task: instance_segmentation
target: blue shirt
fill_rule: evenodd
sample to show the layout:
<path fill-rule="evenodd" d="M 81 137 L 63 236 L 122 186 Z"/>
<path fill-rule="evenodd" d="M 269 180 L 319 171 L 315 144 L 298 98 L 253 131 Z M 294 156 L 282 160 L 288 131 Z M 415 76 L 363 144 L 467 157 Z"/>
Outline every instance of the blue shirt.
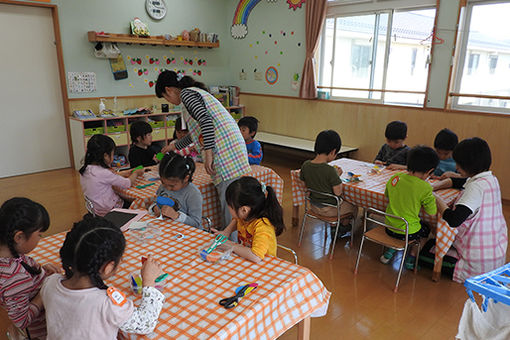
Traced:
<path fill-rule="evenodd" d="M 441 176 L 444 172 L 448 172 L 448 171 L 452 172 L 456 172 L 456 162 L 452 159 L 454 158 L 449 158 L 445 160 L 440 160 L 440 161 L 434 172 L 434 175 L 439 176 Z"/>
<path fill-rule="evenodd" d="M 262 150 L 261 145 L 258 141 L 254 140 L 250 141 L 252 142 L 246 143 L 246 146 L 248 154 L 248 160 L 250 165 L 254 165 L 252 164 L 258 165 L 261 163 L 262 157 Z"/>

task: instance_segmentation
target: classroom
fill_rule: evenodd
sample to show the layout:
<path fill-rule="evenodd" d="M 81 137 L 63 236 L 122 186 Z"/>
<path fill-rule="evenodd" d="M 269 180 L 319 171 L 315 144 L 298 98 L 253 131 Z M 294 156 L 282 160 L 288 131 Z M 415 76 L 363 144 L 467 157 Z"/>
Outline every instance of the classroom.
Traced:
<path fill-rule="evenodd" d="M 510 216 L 510 178 L 505 175 L 510 163 L 509 115 L 510 111 L 510 1 L 487 0 L 0 0 L 0 60 L 4 67 L 0 82 L 2 128 L 0 149 L 0 340 L 76 339 L 510 339 L 510 266 L 507 253 Z"/>

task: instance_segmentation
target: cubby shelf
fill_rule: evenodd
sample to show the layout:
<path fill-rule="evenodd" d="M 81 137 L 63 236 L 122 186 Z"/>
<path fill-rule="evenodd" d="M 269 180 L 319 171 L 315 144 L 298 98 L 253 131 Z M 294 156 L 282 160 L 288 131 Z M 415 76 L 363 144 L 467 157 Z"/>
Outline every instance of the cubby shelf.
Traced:
<path fill-rule="evenodd" d="M 219 41 L 213 43 L 209 42 L 203 42 L 171 40 L 166 40 L 164 36 L 161 35 L 157 36 L 150 36 L 144 37 L 128 34 L 104 33 L 100 34 L 94 31 L 88 31 L 88 38 L 89 42 L 99 42 L 122 43 L 128 44 L 151 45 L 155 46 L 159 45 L 166 46 L 173 46 L 207 48 L 219 48 Z"/>

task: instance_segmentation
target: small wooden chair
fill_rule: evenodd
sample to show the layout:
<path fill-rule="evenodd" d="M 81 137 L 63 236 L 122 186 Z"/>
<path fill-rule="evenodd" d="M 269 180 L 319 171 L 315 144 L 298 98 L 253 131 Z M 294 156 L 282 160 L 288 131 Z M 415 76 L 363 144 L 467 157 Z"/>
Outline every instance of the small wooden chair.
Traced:
<path fill-rule="evenodd" d="M 329 224 L 336 226 L 329 258 L 332 259 L 337 238 L 338 229 L 341 224 L 341 220 L 347 219 L 351 219 L 351 245 L 353 244 L 354 226 L 354 215 L 351 213 L 347 213 L 340 216 L 340 207 L 343 202 L 342 198 L 332 194 L 318 191 L 311 189 L 307 188 L 305 198 L 305 209 L 302 222 L 299 239 L 298 246 L 301 246 L 303 235 L 307 217 L 308 217 L 320 220 L 325 223 L 326 227 Z M 334 205 L 321 203 L 326 206 L 336 207 L 337 211 L 337 216 L 330 217 L 321 215 L 314 212 L 311 208 L 312 202 L 310 196 L 311 193 L 313 193 L 334 199 L 337 203 Z"/>
<path fill-rule="evenodd" d="M 382 245 L 388 248 L 394 249 L 398 251 L 403 250 L 403 254 L 400 265 L 398 275 L 394 289 L 395 294 L 397 292 L 407 252 L 409 246 L 416 244 L 418 246 L 418 250 L 417 254 L 419 254 L 420 248 L 420 244 L 419 239 L 415 240 L 408 240 L 409 225 L 406 219 L 371 208 L 367 208 L 364 215 L 363 233 L 356 262 L 354 273 L 356 275 L 358 272 L 358 267 L 363 246 L 365 239 Z M 386 216 L 401 220 L 405 225 L 405 240 L 399 240 L 388 235 L 384 229 L 388 228 L 393 231 L 402 231 L 402 229 L 396 228 L 371 217 L 371 215 L 377 215 L 385 217 Z M 377 224 L 375 228 L 367 231 L 367 221 Z M 417 273 L 418 261 L 418 256 L 416 256 L 416 261 L 414 269 L 414 273 Z"/>

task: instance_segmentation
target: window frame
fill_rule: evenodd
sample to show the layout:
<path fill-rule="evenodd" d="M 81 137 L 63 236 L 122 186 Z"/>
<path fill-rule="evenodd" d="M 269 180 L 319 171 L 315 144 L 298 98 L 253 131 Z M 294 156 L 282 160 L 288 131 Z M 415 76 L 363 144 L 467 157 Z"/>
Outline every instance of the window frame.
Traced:
<path fill-rule="evenodd" d="M 458 52 L 456 55 L 454 68 L 455 72 L 454 78 L 452 82 L 453 85 L 449 92 L 450 100 L 450 108 L 454 110 L 463 111 L 471 111 L 489 113 L 510 114 L 510 108 L 505 108 L 490 106 L 482 106 L 459 104 L 459 99 L 463 97 L 474 98 L 486 98 L 488 97 L 479 97 L 483 95 L 465 96 L 471 94 L 459 92 L 462 81 L 464 67 L 469 63 L 467 54 L 467 47 L 469 39 L 469 31 L 470 31 L 473 8 L 478 5 L 483 5 L 509 3 L 508 1 L 500 0 L 468 0 L 459 19 L 459 28 L 457 34 L 459 42 L 457 46 Z M 492 96 L 495 98 L 489 98 L 490 99 L 498 99 L 498 97 L 507 97 L 505 96 Z"/>
<path fill-rule="evenodd" d="M 438 14 L 438 9 L 436 4 L 427 4 L 420 6 L 417 5 L 408 7 L 398 6 L 394 8 L 382 9 L 369 9 L 361 11 L 347 11 L 341 14 L 327 14 L 325 20 L 333 19 L 333 43 L 331 60 L 335 61 L 336 41 L 336 27 L 338 18 L 367 15 L 376 15 L 374 26 L 373 36 L 378 38 L 380 14 L 388 14 L 386 38 L 386 45 L 384 51 L 382 84 L 381 88 L 373 88 L 375 73 L 373 69 L 375 66 L 375 57 L 377 53 L 377 43 L 378 39 L 374 39 L 372 47 L 369 88 L 362 90 L 368 92 L 368 98 L 340 96 L 333 96 L 332 94 L 334 89 L 339 89 L 349 92 L 350 88 L 338 87 L 333 86 L 333 79 L 335 63 L 331 63 L 331 77 L 329 81 L 330 86 L 323 86 L 323 68 L 325 60 L 325 47 L 326 25 L 323 27 L 320 38 L 320 47 L 318 50 L 320 54 L 318 60 L 320 60 L 318 70 L 319 75 L 318 80 L 318 90 L 329 88 L 332 100 L 368 103 L 372 103 L 384 105 L 393 105 L 406 107 L 418 107 L 422 108 L 426 107 L 426 103 L 431 69 L 431 65 L 430 60 L 428 66 L 426 82 L 424 91 L 387 90 L 387 75 L 391 45 L 391 35 L 393 27 L 393 16 L 395 12 L 406 12 L 431 9 L 435 10 L 434 24 L 436 23 Z M 423 96 L 423 104 L 399 103 L 385 103 L 385 93 L 419 94 Z M 373 94 L 379 92 L 381 94 L 379 99 L 373 99 Z M 432 59 L 433 48 L 431 48 L 429 60 Z M 352 91 L 359 91 L 361 89 L 353 88 Z M 330 6 L 336 6 L 332 0 Z"/>

